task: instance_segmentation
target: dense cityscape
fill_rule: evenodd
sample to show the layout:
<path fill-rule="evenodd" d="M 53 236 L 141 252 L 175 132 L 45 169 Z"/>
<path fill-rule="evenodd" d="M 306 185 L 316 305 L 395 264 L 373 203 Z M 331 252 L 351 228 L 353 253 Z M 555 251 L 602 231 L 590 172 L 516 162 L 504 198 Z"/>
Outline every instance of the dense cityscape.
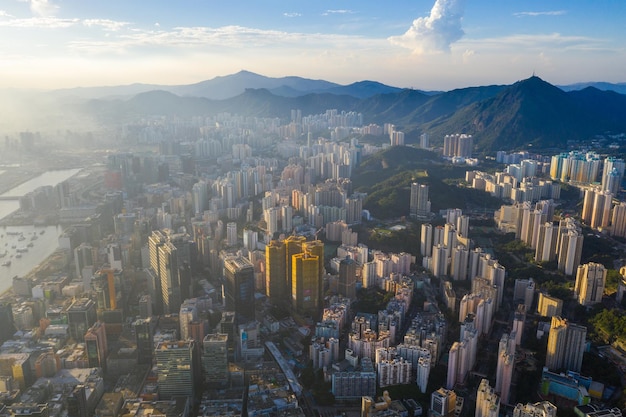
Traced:
<path fill-rule="evenodd" d="M 621 137 L 598 138 L 543 152 L 501 150 L 490 154 L 477 154 L 472 135 L 452 131 L 440 138 L 424 133 L 405 143 L 405 132 L 390 123 L 372 124 L 361 113 L 334 109 L 312 115 L 293 108 L 284 120 L 228 114 L 192 118 L 164 117 L 142 118 L 96 134 L 64 133 L 64 142 L 51 140 L 52 135 L 25 132 L 6 138 L 0 160 L 0 223 L 0 273 L 2 290 L 0 338 L 0 416 L 290 416 L 294 417 L 541 416 L 620 416 L 626 403 L 623 306 L 626 272 L 621 259 L 626 242 L 626 202 L 621 201 L 625 162 L 619 155 Z"/>

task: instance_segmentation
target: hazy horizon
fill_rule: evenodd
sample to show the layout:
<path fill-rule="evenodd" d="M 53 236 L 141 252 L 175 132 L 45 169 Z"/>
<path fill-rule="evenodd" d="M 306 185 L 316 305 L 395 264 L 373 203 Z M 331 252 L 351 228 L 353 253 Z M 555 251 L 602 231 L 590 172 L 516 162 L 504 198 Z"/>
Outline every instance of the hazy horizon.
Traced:
<path fill-rule="evenodd" d="M 552 84 L 561 85 L 591 81 L 626 82 L 622 68 L 626 67 L 626 29 L 622 25 L 626 4 L 612 1 L 610 5 L 561 0 L 536 4 L 454 0 L 400 1 L 391 6 L 372 2 L 346 4 L 341 8 L 329 1 L 312 4 L 269 4 L 261 6 L 255 2 L 219 2 L 203 5 L 187 0 L 179 2 L 151 1 L 91 3 L 78 0 L 12 0 L 0 7 L 0 50 L 3 55 L 1 87 L 52 89 L 136 84 L 185 85 L 232 74 L 244 70 L 275 78 L 290 76 L 325 80 L 344 85 L 370 79 L 395 87 L 429 90 L 448 90 L 476 85 L 509 84 L 536 74 Z"/>

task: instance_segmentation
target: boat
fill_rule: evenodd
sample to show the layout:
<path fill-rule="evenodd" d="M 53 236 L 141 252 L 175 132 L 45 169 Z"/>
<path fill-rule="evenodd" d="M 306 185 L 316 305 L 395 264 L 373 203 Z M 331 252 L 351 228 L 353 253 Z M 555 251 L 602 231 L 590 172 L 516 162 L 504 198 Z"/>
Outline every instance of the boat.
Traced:
<path fill-rule="evenodd" d="M 18 241 L 22 241 L 26 239 L 25 238 L 24 236 L 20 236 L 18 239 Z"/>
<path fill-rule="evenodd" d="M 42 230 L 38 233 L 41 235 L 43 235 L 45 232 L 45 230 Z"/>
<path fill-rule="evenodd" d="M 37 235 L 33 235 L 30 240 L 32 240 L 30 241 L 38 239 L 38 236 Z"/>
<path fill-rule="evenodd" d="M 19 253 L 18 252 L 15 256 L 15 258 L 19 259 L 20 258 L 23 256 Z"/>
<path fill-rule="evenodd" d="M 33 242 L 29 242 L 27 245 L 27 247 L 33 247 L 34 245 L 34 243 Z"/>
<path fill-rule="evenodd" d="M 6 261 L 2 263 L 2 266 L 7 266 L 7 267 L 11 265 L 11 261 Z"/>
<path fill-rule="evenodd" d="M 21 247 L 16 249 L 16 251 L 19 253 L 23 253 L 28 251 L 28 248 L 26 247 Z"/>

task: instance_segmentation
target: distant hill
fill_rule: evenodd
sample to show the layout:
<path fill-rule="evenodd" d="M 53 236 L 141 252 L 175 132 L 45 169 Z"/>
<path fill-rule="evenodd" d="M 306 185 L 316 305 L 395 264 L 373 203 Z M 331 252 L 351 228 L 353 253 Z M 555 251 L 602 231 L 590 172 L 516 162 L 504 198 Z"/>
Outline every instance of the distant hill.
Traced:
<path fill-rule="evenodd" d="M 225 76 L 219 76 L 209 80 L 187 85 L 170 85 L 136 84 L 117 86 L 108 86 L 77 88 L 54 90 L 48 94 L 57 97 L 77 97 L 87 99 L 94 99 L 127 98 L 134 95 L 157 90 L 169 92 L 180 96 L 191 97 L 201 97 L 216 100 L 228 99 L 242 94 L 248 89 L 267 89 L 276 95 L 288 97 L 298 97 L 313 93 L 327 93 L 339 95 L 349 95 L 359 98 L 369 97 L 378 94 L 396 92 L 402 90 L 396 87 L 392 87 L 373 81 L 362 81 L 347 85 L 343 85 L 323 80 L 316 80 L 293 76 L 274 78 L 243 70 L 237 73 Z"/>
<path fill-rule="evenodd" d="M 452 115 L 442 120 L 433 120 L 422 128 L 436 138 L 452 132 L 462 132 L 474 135 L 476 148 L 483 151 L 493 151 L 497 149 L 514 149 L 530 146 L 547 147 L 562 147 L 567 140 L 579 140 L 610 131 L 626 132 L 626 119 L 624 115 L 623 101 L 626 97 L 618 95 L 613 92 L 604 92 L 597 90 L 567 93 L 535 76 L 504 88 L 493 97 L 470 104 Z"/>
<path fill-rule="evenodd" d="M 626 83 L 619 83 L 597 82 L 582 82 L 578 83 L 558 86 L 558 87 L 567 92 L 572 91 L 582 90 L 588 87 L 592 87 L 604 91 L 611 91 L 622 94 L 626 94 Z"/>
<path fill-rule="evenodd" d="M 593 87 L 567 92 L 534 76 L 510 85 L 496 85 L 459 89 L 432 95 L 417 90 L 407 89 L 398 90 L 371 82 L 356 83 L 350 86 L 323 89 L 319 92 L 300 95 L 303 90 L 296 88 L 301 80 L 291 76 L 294 88 L 283 85 L 272 90 L 264 88 L 247 88 L 240 95 L 221 100 L 177 95 L 168 91 L 145 92 L 130 98 L 101 99 L 93 100 L 79 107 L 91 118 L 105 122 L 123 121 L 138 115 L 198 116 L 223 112 L 259 117 L 276 117 L 288 122 L 291 109 L 300 109 L 303 114 L 317 114 L 329 109 L 362 112 L 366 123 L 392 123 L 405 132 L 405 143 L 416 141 L 420 133 L 427 132 L 431 135 L 431 145 L 442 145 L 445 134 L 458 133 L 473 134 L 476 152 L 492 152 L 498 149 L 506 150 L 526 148 L 530 145 L 536 148 L 563 147 L 567 140 L 587 139 L 599 134 L 626 132 L 626 96 L 610 91 L 602 91 Z M 256 74 L 240 73 L 240 80 L 258 78 Z M 369 96 L 367 94 L 379 89 L 387 91 Z M 311 87 L 315 84 L 307 81 L 303 84 Z M 275 91 L 281 91 L 286 95 L 277 95 Z M 347 94 L 335 94 L 342 91 Z"/>

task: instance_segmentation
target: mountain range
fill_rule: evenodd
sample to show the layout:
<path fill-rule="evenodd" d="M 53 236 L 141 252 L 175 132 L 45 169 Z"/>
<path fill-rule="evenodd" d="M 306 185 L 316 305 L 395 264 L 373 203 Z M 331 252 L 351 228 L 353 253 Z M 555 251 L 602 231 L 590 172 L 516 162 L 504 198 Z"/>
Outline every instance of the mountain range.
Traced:
<path fill-rule="evenodd" d="M 265 88 L 249 88 L 239 95 L 221 100 L 182 96 L 163 90 L 140 93 L 129 99 L 121 98 L 88 100 L 81 108 L 102 122 L 111 123 L 148 115 L 163 115 L 187 117 L 225 112 L 258 117 L 277 117 L 287 121 L 291 109 L 300 109 L 303 114 L 317 114 L 329 109 L 361 112 L 366 123 L 392 123 L 405 132 L 406 143 L 417 142 L 420 133 L 430 133 L 434 145 L 441 144 L 444 135 L 452 133 L 472 133 L 477 151 L 486 152 L 534 147 L 539 148 L 563 147 L 567 141 L 585 140 L 602 134 L 618 134 L 626 132 L 626 96 L 612 91 L 605 91 L 592 87 L 567 92 L 537 77 L 533 76 L 510 85 L 496 85 L 458 89 L 446 92 L 430 93 L 407 89 L 386 91 L 374 94 L 349 94 L 349 89 L 371 92 L 382 87 L 377 83 L 356 83 L 341 90 L 337 87 L 329 87 L 318 92 L 295 96 L 284 96 Z M 324 82 L 309 79 L 309 85 L 329 85 Z M 288 78 L 300 87 L 304 81 L 295 77 Z M 221 87 L 223 92 L 233 87 L 234 83 L 229 82 Z M 275 85 L 277 79 L 268 79 L 267 83 Z M 296 88 L 284 86 L 274 88 L 283 90 Z"/>
<path fill-rule="evenodd" d="M 393 123 L 398 130 L 404 131 L 406 144 L 417 143 L 420 133 L 430 133 L 433 146 L 441 145 L 446 134 L 465 133 L 474 135 L 474 144 L 477 152 L 488 153 L 498 150 L 557 148 L 562 148 L 570 141 L 587 140 L 600 135 L 617 135 L 626 133 L 626 95 L 592 86 L 577 90 L 566 91 L 535 76 L 507 85 L 494 85 L 471 87 L 442 92 L 430 92 L 392 87 L 373 81 L 363 81 L 344 86 L 321 80 L 312 80 L 299 77 L 271 78 L 245 71 L 186 86 L 164 86 L 141 84 L 126 86 L 60 90 L 43 93 L 30 92 L 20 101 L 15 91 L 1 108 L 5 115 L 20 115 L 30 108 L 40 119 L 27 126 L 31 130 L 38 130 L 36 126 L 46 123 L 51 129 L 53 122 L 70 130 L 69 122 L 105 126 L 133 122 L 144 116 L 176 116 L 180 117 L 203 116 L 225 112 L 246 116 L 279 118 L 287 124 L 292 109 L 300 109 L 303 115 L 322 113 L 328 109 L 361 112 L 365 123 Z"/>

